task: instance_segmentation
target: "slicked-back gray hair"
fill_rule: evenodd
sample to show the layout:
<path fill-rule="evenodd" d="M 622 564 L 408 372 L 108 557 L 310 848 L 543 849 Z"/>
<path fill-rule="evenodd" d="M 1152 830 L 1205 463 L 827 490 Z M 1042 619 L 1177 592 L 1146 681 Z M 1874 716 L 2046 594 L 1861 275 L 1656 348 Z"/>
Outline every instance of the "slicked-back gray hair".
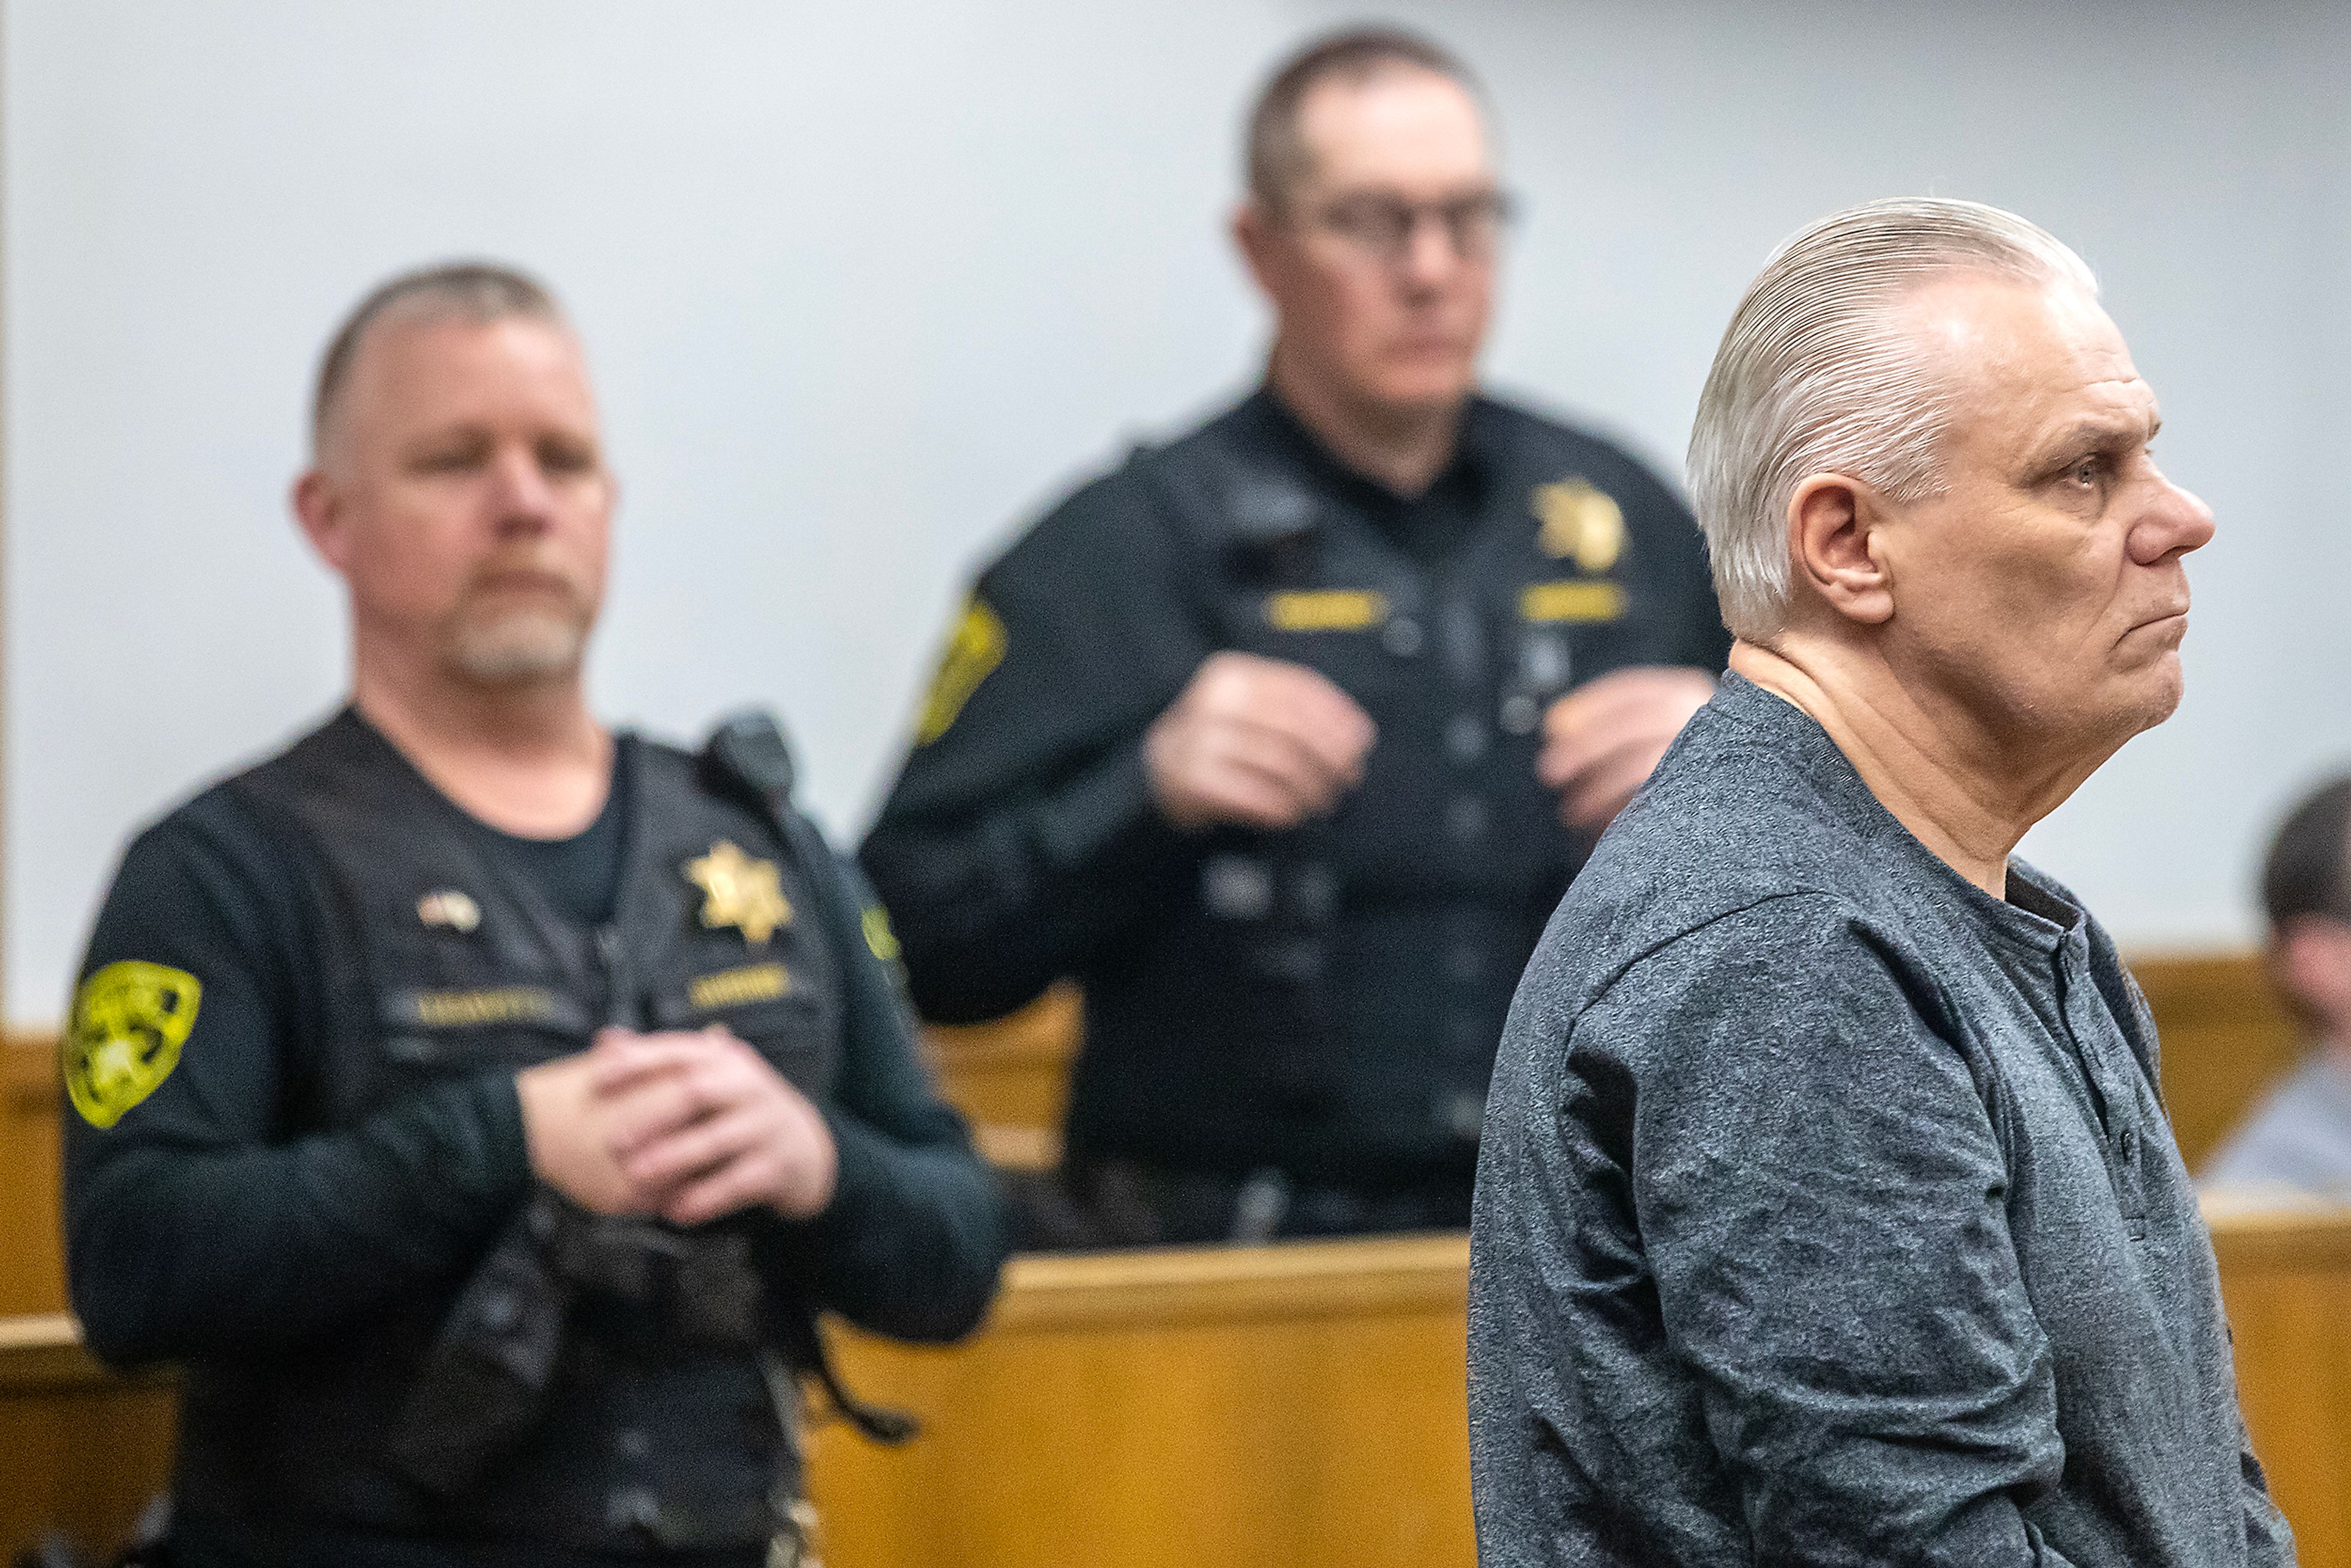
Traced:
<path fill-rule="evenodd" d="M 314 456 L 350 376 L 362 340 L 370 329 L 389 317 L 435 318 L 453 317 L 484 325 L 513 318 L 527 318 L 562 327 L 569 324 L 559 302 L 540 282 L 518 269 L 485 261 L 441 264 L 402 274 L 379 286 L 352 308 L 332 337 L 320 362 L 312 402 L 311 432 Z"/>
<path fill-rule="evenodd" d="M 1783 626 L 1792 588 L 1787 513 L 1797 487 L 1810 476 L 1832 472 L 1857 478 L 1899 502 L 1937 494 L 1953 382 L 1896 308 L 1920 285 L 1953 273 L 1980 272 L 2079 288 L 2095 298 L 2096 280 L 2078 256 L 2043 230 L 2013 214 L 1976 203 L 1917 197 L 1877 201 L 1839 212 L 1802 230 L 1778 248 L 1744 295 L 1719 349 L 1698 405 L 1688 454 L 1689 482 L 1727 626 L 1750 642 L 1766 640 Z"/>

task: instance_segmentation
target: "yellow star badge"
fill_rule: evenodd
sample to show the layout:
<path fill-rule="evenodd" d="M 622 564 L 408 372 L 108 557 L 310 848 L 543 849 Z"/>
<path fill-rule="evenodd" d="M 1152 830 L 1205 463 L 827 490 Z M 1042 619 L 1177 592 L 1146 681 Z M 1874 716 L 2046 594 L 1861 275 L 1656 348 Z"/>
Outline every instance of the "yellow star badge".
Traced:
<path fill-rule="evenodd" d="M 706 894 L 699 918 L 705 928 L 737 927 L 750 945 L 764 945 L 778 928 L 789 923 L 793 913 L 781 890 L 778 868 L 770 861 L 751 859 L 731 841 L 716 841 L 707 854 L 685 862 L 684 876 Z"/>
<path fill-rule="evenodd" d="M 1578 476 L 1535 487 L 1531 507 L 1541 523 L 1540 548 L 1552 558 L 1572 558 L 1586 573 L 1604 573 L 1615 564 L 1625 545 L 1626 532 L 1622 509 L 1614 498 Z"/>

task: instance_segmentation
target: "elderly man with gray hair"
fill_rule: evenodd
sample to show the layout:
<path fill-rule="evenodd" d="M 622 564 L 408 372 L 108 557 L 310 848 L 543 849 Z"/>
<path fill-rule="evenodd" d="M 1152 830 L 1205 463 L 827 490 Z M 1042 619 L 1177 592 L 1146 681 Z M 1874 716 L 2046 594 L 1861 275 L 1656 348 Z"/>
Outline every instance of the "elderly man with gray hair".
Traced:
<path fill-rule="evenodd" d="M 2245 1442 L 2211 1250 L 2160 1105 L 2153 1025 L 2108 936 L 2064 887 L 2011 855 L 2015 843 L 2124 743 L 2175 709 L 2189 594 L 2181 559 L 2211 537 L 2210 512 L 2154 465 L 2158 408 L 2078 256 L 2025 220 L 1970 203 L 1878 202 L 1823 219 L 1782 246 L 1748 291 L 1718 352 L 1691 441 L 1692 488 L 1735 646 L 1730 675 L 1614 827 L 1555 916 L 1521 984 L 1501 1051 L 1480 1159 L 1471 1291 L 1471 1424 L 1481 1560 L 1497 1564 L 2273 1564 L 2292 1562 L 2292 1542 Z"/>

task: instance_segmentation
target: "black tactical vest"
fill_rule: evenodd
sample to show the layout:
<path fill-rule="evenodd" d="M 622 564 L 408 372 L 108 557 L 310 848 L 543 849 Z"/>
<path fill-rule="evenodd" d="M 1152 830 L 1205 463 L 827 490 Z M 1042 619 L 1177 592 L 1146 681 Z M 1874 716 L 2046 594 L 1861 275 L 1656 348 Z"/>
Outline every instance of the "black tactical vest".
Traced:
<path fill-rule="evenodd" d="M 562 916 L 492 851 L 483 833 L 365 723 L 349 712 L 232 785 L 304 869 L 328 997 L 326 1035 L 288 1053 L 309 1070 L 287 1087 L 295 1133 L 341 1127 L 446 1074 L 504 1073 L 581 1050 L 606 1022 L 643 1030 L 725 1026 L 821 1103 L 839 1068 L 841 963 L 825 915 L 835 889 L 815 885 L 781 815 L 760 805 L 761 786 L 712 762 L 643 741 L 631 747 L 622 876 L 612 920 L 598 930 Z M 190 1373 L 183 1405 L 179 1501 L 184 1511 L 318 1530 L 456 1539 L 501 1539 L 613 1551 L 762 1544 L 771 1535 L 778 1474 L 791 1473 L 794 1437 L 778 1419 L 756 1351 L 684 1339 L 659 1304 L 583 1290 L 570 1308 L 559 1357 L 528 1439 L 456 1495 L 434 1495 L 391 1459 L 390 1441 L 463 1280 L 347 1327 L 336 1343 L 241 1365 L 209 1364 Z M 756 1259 L 774 1253 L 777 1223 L 737 1218 L 706 1228 L 742 1235 L 738 1251 Z"/>
<path fill-rule="evenodd" d="M 1087 977 L 1087 1050 L 1072 1090 L 1071 1148 L 1142 1155 L 1187 1168 L 1278 1166 L 1311 1179 L 1372 1183 L 1470 1169 L 1494 1051 L 1518 976 L 1587 846 L 1572 842 L 1535 768 L 1542 712 L 1573 685 L 1625 665 L 1687 661 L 1695 625 L 1714 626 L 1712 601 L 1687 583 L 1694 538 L 1659 538 L 1592 479 L 1595 444 L 1524 416 L 1481 405 L 1480 511 L 1489 517 L 1441 564 L 1426 564 L 1297 472 L 1235 436 L 1229 418 L 1168 448 L 1137 453 L 1125 472 L 1192 559 L 1202 644 L 1303 664 L 1328 676 L 1364 707 L 1380 729 L 1363 782 L 1330 818 L 1285 833 L 1225 827 L 1207 836 L 1196 892 L 1143 950 Z"/>

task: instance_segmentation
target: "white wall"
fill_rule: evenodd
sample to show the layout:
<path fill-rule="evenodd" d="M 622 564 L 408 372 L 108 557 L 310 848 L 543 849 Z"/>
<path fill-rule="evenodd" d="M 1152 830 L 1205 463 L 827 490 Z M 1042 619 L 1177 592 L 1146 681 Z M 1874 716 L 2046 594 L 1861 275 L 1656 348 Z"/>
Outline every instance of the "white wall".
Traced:
<path fill-rule="evenodd" d="M 341 308 L 380 276 L 424 259 L 487 253 L 541 269 L 569 299 L 591 348 L 625 490 L 617 580 L 594 674 L 604 709 L 680 735 L 747 699 L 778 704 L 798 735 L 821 815 L 854 831 L 880 790 L 957 580 L 1025 515 L 1136 433 L 1167 428 L 1249 380 L 1262 323 L 1220 236 L 1242 103 L 1277 51 L 1341 7 L 1280 0 L 998 0 L 873 6 L 572 0 L 158 5 L 128 0 L 7 0 L 5 12 L 5 981 L 11 1019 L 54 1019 L 96 897 L 127 828 L 331 706 L 342 675 L 339 601 L 285 519 L 312 355 Z M 2140 946 L 2242 938 L 2249 861 L 2271 814 L 2312 770 L 2351 751 L 2339 595 L 2351 555 L 2336 523 L 2351 210 L 2350 23 L 2323 5 L 1973 6 L 1418 2 L 1391 7 L 1453 42 L 1490 77 L 1529 214 L 1491 364 L 1498 381 L 1592 413 L 1670 464 L 1729 308 L 1774 239 L 1833 205 L 1894 191 L 1967 194 L 2018 207 L 2082 249 L 2167 406 L 2166 464 L 2220 511 L 2221 538 L 2197 560 L 2189 700 L 2175 722 L 2128 749 L 2029 846 Z"/>

